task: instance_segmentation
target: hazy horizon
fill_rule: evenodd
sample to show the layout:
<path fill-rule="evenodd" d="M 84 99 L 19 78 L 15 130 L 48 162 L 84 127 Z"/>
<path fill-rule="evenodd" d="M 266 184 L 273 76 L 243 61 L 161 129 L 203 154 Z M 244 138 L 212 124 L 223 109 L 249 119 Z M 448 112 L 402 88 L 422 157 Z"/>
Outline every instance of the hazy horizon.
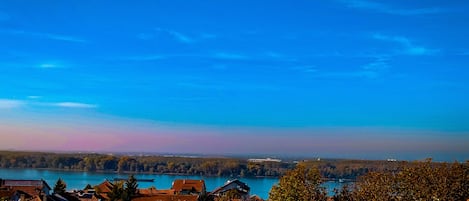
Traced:
<path fill-rule="evenodd" d="M 427 1 L 423 2 L 366 0 L 300 1 L 289 2 L 275 1 L 101 1 L 32 1 L 5 0 L 0 7 L 0 150 L 190 153 L 216 155 L 239 154 L 378 159 L 394 158 L 412 160 L 430 157 L 445 161 L 469 159 L 469 50 L 468 2 Z"/>

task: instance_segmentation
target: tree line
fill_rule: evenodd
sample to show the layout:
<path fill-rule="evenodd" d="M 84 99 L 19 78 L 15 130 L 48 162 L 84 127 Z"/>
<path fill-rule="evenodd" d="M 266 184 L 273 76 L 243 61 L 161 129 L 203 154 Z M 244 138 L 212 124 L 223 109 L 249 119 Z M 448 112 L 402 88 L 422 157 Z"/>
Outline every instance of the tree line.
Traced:
<path fill-rule="evenodd" d="M 289 170 L 295 167 L 297 161 L 277 162 L 249 162 L 245 159 L 239 158 L 196 158 L 180 157 L 146 156 L 112 155 L 104 154 L 72 153 L 15 152 L 11 151 L 0 151 L 0 168 L 30 168 L 51 169 L 81 171 L 123 172 L 130 173 L 171 174 L 213 176 L 238 177 L 279 177 L 285 174 Z M 402 162 L 394 162 L 371 160 L 354 160 L 324 159 L 322 160 L 304 160 L 300 162 L 317 167 L 323 179 L 330 180 L 344 179 L 351 180 L 356 180 L 357 178 L 370 172 L 395 171 L 402 167 Z"/>
<path fill-rule="evenodd" d="M 169 174 L 196 175 L 211 176 L 242 177 L 278 177 L 294 165 L 290 163 L 267 162 L 261 163 L 254 163 L 248 162 L 244 159 L 228 158 L 199 158 L 177 157 L 151 156 L 135 156 L 117 155 L 95 154 L 79 154 L 57 153 L 27 152 L 20 152 L 0 151 L 0 168 L 27 168 L 50 169 L 66 170 L 85 171 L 98 171 L 115 172 L 138 173 Z"/>

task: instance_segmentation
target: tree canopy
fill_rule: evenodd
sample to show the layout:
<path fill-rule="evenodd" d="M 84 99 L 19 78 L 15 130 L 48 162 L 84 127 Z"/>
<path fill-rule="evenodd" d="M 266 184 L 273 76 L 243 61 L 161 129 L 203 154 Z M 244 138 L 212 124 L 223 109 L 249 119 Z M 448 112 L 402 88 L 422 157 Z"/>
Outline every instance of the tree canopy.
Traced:
<path fill-rule="evenodd" d="M 303 164 L 299 163 L 293 170 L 289 171 L 283 176 L 280 179 L 279 184 L 273 186 L 269 194 L 269 200 L 274 201 L 307 201 L 316 200 L 318 201 L 327 200 L 327 193 L 324 187 L 319 186 L 322 182 L 321 176 L 317 168 L 308 168 Z"/>

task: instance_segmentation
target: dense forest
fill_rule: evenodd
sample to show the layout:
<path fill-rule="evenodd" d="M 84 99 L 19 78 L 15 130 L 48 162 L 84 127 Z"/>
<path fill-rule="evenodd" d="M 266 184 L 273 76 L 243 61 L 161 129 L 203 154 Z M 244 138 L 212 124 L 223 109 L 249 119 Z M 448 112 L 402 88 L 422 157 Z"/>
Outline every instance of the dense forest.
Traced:
<path fill-rule="evenodd" d="M 228 158 L 201 158 L 179 157 L 149 156 L 128 156 L 122 155 L 88 154 L 48 153 L 34 152 L 20 152 L 0 151 L 0 168 L 28 168 L 53 169 L 83 171 L 99 171 L 116 172 L 139 173 L 162 174 L 202 175 L 207 176 L 253 177 L 277 177 L 283 174 L 287 170 L 292 168 L 295 164 L 289 163 L 270 162 L 256 163 L 252 163 L 248 162 L 244 159 Z"/>
<path fill-rule="evenodd" d="M 130 156 L 122 155 L 61 153 L 23 152 L 0 151 L 0 168 L 29 168 L 52 169 L 83 171 L 99 171 L 116 172 L 139 173 L 162 174 L 200 175 L 209 176 L 248 177 L 278 177 L 284 175 L 286 171 L 294 168 L 297 163 L 292 161 L 288 162 L 249 162 L 245 159 L 237 158 L 202 158 L 151 156 Z M 395 162 L 364 160 L 352 160 L 325 159 L 321 160 L 304 160 L 303 162 L 310 165 L 316 166 L 319 170 L 323 178 L 332 180 L 336 179 L 355 180 L 356 178 L 369 172 L 384 171 L 396 171 L 404 162 Z"/>

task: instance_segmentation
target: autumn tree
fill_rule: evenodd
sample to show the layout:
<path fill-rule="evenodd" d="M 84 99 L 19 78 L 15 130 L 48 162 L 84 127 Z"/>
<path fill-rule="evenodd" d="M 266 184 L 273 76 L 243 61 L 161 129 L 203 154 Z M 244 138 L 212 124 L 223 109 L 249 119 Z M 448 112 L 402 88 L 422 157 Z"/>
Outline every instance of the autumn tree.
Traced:
<path fill-rule="evenodd" d="M 317 168 L 311 168 L 307 169 L 305 165 L 300 163 L 293 170 L 287 171 L 285 175 L 280 178 L 279 184 L 273 186 L 269 194 L 269 200 L 274 201 L 310 201 L 314 200 L 318 201 L 327 200 L 327 193 L 324 187 L 319 186 L 322 182 L 321 176 Z"/>
<path fill-rule="evenodd" d="M 53 192 L 56 194 L 62 195 L 65 194 L 66 190 L 66 183 L 60 178 L 59 178 L 56 183 L 53 189 Z"/>
<path fill-rule="evenodd" d="M 469 163 L 463 164 L 456 162 L 452 164 L 442 163 L 434 163 L 429 159 L 423 162 L 415 162 L 402 166 L 400 171 L 394 172 L 372 172 L 362 177 L 355 185 L 352 194 L 354 200 L 418 200 L 465 200 L 469 199 Z"/>
<path fill-rule="evenodd" d="M 352 190 L 348 183 L 342 186 L 340 190 L 338 189 L 334 189 L 334 196 L 332 197 L 333 201 L 353 201 L 354 199 L 353 200 Z"/>

